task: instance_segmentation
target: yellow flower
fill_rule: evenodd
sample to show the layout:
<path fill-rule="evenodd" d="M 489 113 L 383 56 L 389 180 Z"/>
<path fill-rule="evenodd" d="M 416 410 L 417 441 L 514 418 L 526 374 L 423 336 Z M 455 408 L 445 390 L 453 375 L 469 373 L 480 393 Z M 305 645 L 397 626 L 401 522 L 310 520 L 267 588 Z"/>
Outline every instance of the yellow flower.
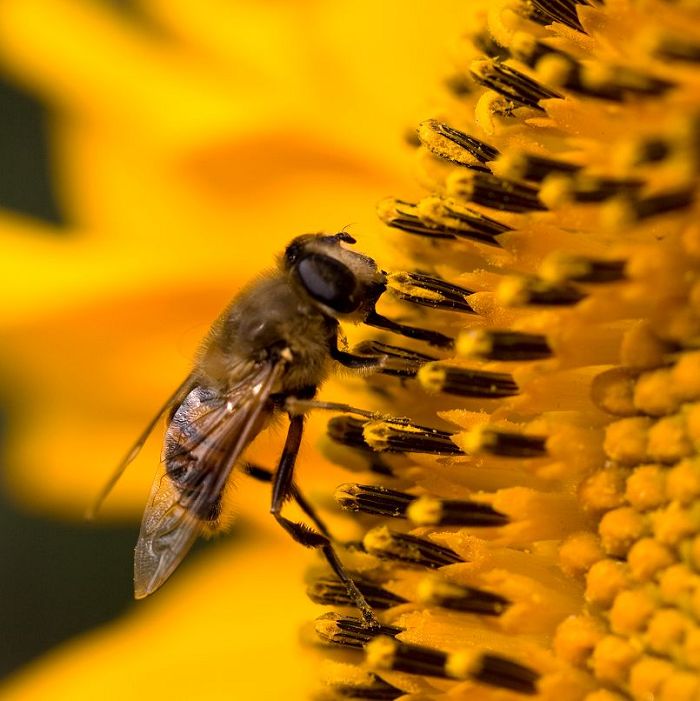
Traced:
<path fill-rule="evenodd" d="M 237 288 L 268 266 L 286 241 L 301 232 L 350 226 L 359 232 L 379 231 L 373 204 L 388 191 L 413 187 L 403 129 L 424 114 L 425 97 L 444 59 L 440 26 L 425 27 L 399 3 L 296 3 L 291 7 L 225 2 L 138 2 L 132 15 L 89 0 L 12 0 L 0 6 L 0 59 L 6 74 L 49 106 L 53 181 L 68 223 L 61 229 L 6 211 L 0 212 L 3 281 L 1 364 L 4 390 L 13 411 L 4 453 L 3 482 L 22 507 L 40 514 L 79 520 L 130 443 L 187 371 L 197 342 Z M 199 690 L 188 695 L 254 697 L 253 688 L 303 699 L 313 682 L 313 663 L 291 657 L 299 622 L 311 616 L 300 574 L 306 555 L 269 521 L 269 490 L 241 479 L 238 499 L 243 527 L 252 520 L 260 534 L 253 547 L 222 546 L 202 562 L 208 594 L 185 573 L 156 599 L 139 605 L 122 620 L 35 663 L 3 689 L 3 698 L 169 697 L 186 687 Z M 156 438 L 108 501 L 101 517 L 137 521 L 160 453 Z M 300 465 L 300 479 L 327 493 L 339 479 L 314 450 L 313 430 Z M 264 594 L 259 581 L 273 566 L 286 572 L 284 587 Z M 258 448 L 260 460 L 271 467 L 279 453 L 280 435 Z M 424 59 L 409 72 L 404 69 L 418 43 L 426 48 Z M 285 661 L 286 676 L 270 675 L 270 657 Z M 449 15 L 458 7 L 457 1 L 441 3 Z M 174 635 L 182 616 L 182 634 Z"/>
<path fill-rule="evenodd" d="M 572 701 L 691 700 L 700 698 L 700 574 L 700 463 L 698 459 L 700 378 L 700 231 L 697 220 L 700 19 L 697 3 L 512 1 L 480 3 L 458 58 L 461 82 L 442 110 L 420 125 L 422 181 L 431 192 L 419 200 L 387 199 L 379 209 L 386 223 L 411 235 L 405 243 L 421 270 L 461 285 L 472 317 L 449 313 L 451 298 L 434 294 L 422 302 L 439 310 L 421 321 L 457 340 L 454 347 L 430 362 L 414 357 L 403 368 L 417 380 L 401 385 L 370 377 L 384 392 L 383 410 L 415 421 L 333 419 L 329 435 L 346 449 L 373 450 L 392 479 L 383 487 L 367 482 L 344 485 L 335 495 L 341 506 L 355 513 L 363 533 L 352 562 L 369 601 L 383 610 L 381 631 L 363 629 L 347 610 L 319 618 L 316 631 L 331 649 L 347 648 L 347 658 L 329 664 L 328 679 L 337 697 L 393 699 L 410 692 L 418 698 L 510 699 L 524 696 Z M 347 595 L 325 579 L 312 585 L 315 598 L 325 604 L 347 605 Z M 398 293 L 419 295 L 421 284 L 402 276 Z"/>
<path fill-rule="evenodd" d="M 468 12 L 433 5 L 428 19 L 397 10 L 390 33 L 369 10 L 359 16 L 345 6 L 232 10 L 228 3 L 142 2 L 163 33 L 154 36 L 97 8 L 65 0 L 14 0 L 0 9 L 0 48 L 7 66 L 60 110 L 55 131 L 61 188 L 80 233 L 66 240 L 39 240 L 33 226 L 5 218 L 18 301 L 7 303 L 7 364 L 33 409 L 14 436 L 11 480 L 19 497 L 60 513 L 76 512 L 99 481 L 93 465 L 147 417 L 143 397 L 165 396 L 185 371 L 172 331 L 212 316 L 232 287 L 297 231 L 340 228 L 333 218 L 342 210 L 373 236 L 363 243 L 385 268 L 421 271 L 390 276 L 387 315 L 432 331 L 435 346 L 391 336 L 386 372 L 366 379 L 373 392 L 359 393 L 348 379 L 326 392 L 410 420 L 333 418 L 324 442 L 329 460 L 385 474 L 339 487 L 335 498 L 356 517 L 331 526 L 356 541 L 344 556 L 382 619 L 381 633 L 358 626 L 343 590 L 324 574 L 311 578 L 312 598 L 344 608 L 316 620 L 321 644 L 332 656 L 324 671 L 329 693 L 344 698 L 437 698 L 691 701 L 700 697 L 698 446 L 700 239 L 696 210 L 700 24 L 696 2 L 610 0 L 605 5 L 541 0 L 473 3 Z M 294 589 L 274 587 L 278 567 L 292 574 L 302 560 L 266 540 L 271 525 L 259 518 L 262 539 L 226 553 L 232 563 L 213 555 L 142 613 L 28 671 L 8 688 L 8 698 L 78 698 L 96 695 L 197 698 L 219 693 L 245 698 L 302 697 L 316 672 L 311 651 L 291 645 L 288 631 L 312 611 Z M 419 180 L 430 194 L 413 196 L 397 171 L 407 161 L 385 143 L 401 115 L 416 114 L 417 62 L 392 73 L 390 47 L 370 60 L 352 38 L 354 26 L 414 46 L 451 32 L 454 16 L 470 34 L 458 48 L 450 95 L 418 129 Z M 377 199 L 378 189 L 408 193 L 379 205 L 383 221 L 407 234 L 393 256 L 382 241 L 386 233 L 357 214 Z M 386 103 L 373 117 L 338 106 L 341 85 L 354 85 L 361 104 Z M 243 512 L 265 513 L 263 491 L 243 486 Z M 133 481 L 116 504 L 133 513 L 143 482 Z M 337 482 L 326 462 L 316 461 L 319 488 Z M 310 21 L 326 29 L 318 46 L 303 31 Z M 305 188 L 313 188 L 313 210 L 298 203 Z M 359 72 L 345 84 L 336 80 L 351 65 Z M 259 51 L 273 43 L 288 52 Z M 357 59 L 337 65 L 345 51 Z"/>

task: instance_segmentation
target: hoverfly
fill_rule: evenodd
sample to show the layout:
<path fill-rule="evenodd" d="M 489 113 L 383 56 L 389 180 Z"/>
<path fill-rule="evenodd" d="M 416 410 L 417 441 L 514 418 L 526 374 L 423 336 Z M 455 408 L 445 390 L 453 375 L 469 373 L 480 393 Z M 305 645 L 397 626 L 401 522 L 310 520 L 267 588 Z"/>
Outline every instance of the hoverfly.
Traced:
<path fill-rule="evenodd" d="M 279 260 L 278 268 L 247 287 L 230 304 L 214 324 L 200 350 L 193 370 L 141 435 L 97 500 L 99 506 L 163 415 L 168 417 L 161 469 L 156 477 L 146 506 L 135 551 L 134 578 L 136 599 L 153 593 L 170 577 L 200 534 L 217 529 L 224 489 L 252 440 L 277 416 L 287 413 L 289 424 L 285 445 L 272 481 L 271 513 L 292 538 L 307 547 L 319 548 L 369 625 L 376 625 L 376 618 L 335 552 L 330 535 L 294 486 L 293 473 L 308 407 L 352 409 L 346 406 L 312 401 L 334 361 L 351 368 L 380 369 L 384 356 L 355 355 L 339 348 L 339 320 L 362 322 L 424 340 L 441 340 L 436 332 L 400 325 L 376 313 L 375 304 L 387 287 L 387 276 L 371 258 L 344 247 L 356 240 L 345 232 L 332 235 L 308 234 L 293 239 Z M 316 529 L 282 516 L 282 506 L 290 498 L 294 498 L 313 521 Z"/>

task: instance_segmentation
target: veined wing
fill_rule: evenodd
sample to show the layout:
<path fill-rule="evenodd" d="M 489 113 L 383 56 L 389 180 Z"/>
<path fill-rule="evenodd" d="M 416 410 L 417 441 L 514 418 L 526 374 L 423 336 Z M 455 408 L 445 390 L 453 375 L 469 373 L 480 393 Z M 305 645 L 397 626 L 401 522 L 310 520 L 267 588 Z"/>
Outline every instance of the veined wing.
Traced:
<path fill-rule="evenodd" d="M 85 515 L 88 520 L 93 520 L 105 500 L 130 464 L 138 455 L 160 419 L 172 406 L 180 402 L 187 394 L 192 385 L 192 376 L 188 376 L 177 388 L 156 413 L 122 459 L 104 485 Z"/>
<path fill-rule="evenodd" d="M 198 536 L 208 528 L 215 527 L 219 516 L 221 497 L 233 467 L 251 441 L 262 429 L 272 413 L 269 397 L 284 368 L 285 361 L 264 363 L 250 373 L 241 383 L 224 395 L 198 386 L 191 390 L 174 415 L 166 435 L 163 464 L 154 481 L 142 522 L 134 558 L 134 582 L 136 598 L 143 598 L 161 586 L 181 562 Z"/>

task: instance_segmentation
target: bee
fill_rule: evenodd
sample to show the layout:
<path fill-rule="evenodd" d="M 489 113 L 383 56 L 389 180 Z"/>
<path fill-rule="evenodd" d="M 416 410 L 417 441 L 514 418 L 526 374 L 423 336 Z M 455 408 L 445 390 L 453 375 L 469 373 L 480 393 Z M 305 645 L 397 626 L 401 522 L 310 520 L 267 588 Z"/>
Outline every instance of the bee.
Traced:
<path fill-rule="evenodd" d="M 249 474 L 272 483 L 270 513 L 290 536 L 304 546 L 320 550 L 369 627 L 379 625 L 372 610 L 339 559 L 330 534 L 294 482 L 294 469 L 302 438 L 306 414 L 311 408 L 334 409 L 376 419 L 378 415 L 342 404 L 316 401 L 315 395 L 335 363 L 354 369 L 381 371 L 388 356 L 381 353 L 353 354 L 339 347 L 341 321 L 362 323 L 448 349 L 454 340 L 433 330 L 407 326 L 378 314 L 375 305 L 390 284 L 389 276 L 369 257 L 347 247 L 357 242 L 346 232 L 334 234 L 306 234 L 293 239 L 279 258 L 277 269 L 260 277 L 236 296 L 213 325 L 198 354 L 194 368 L 145 429 L 102 490 L 88 516 L 92 517 L 163 416 L 168 417 L 161 464 L 144 511 L 134 557 L 134 597 L 143 599 L 162 586 L 180 564 L 199 535 L 221 530 L 222 497 L 237 465 Z M 277 469 L 272 473 L 244 462 L 244 453 L 255 437 L 276 419 L 287 415 L 288 431 Z M 402 292 L 403 298 L 422 305 L 454 307 L 464 290 L 421 274 L 407 274 L 412 280 L 411 293 Z M 281 510 L 288 499 L 294 499 L 316 527 L 286 519 Z M 401 351 L 395 358 L 403 362 L 408 351 L 380 344 L 376 347 Z M 387 375 L 398 371 L 386 366 Z"/>
<path fill-rule="evenodd" d="M 244 453 L 254 438 L 279 416 L 286 414 L 289 422 L 284 448 L 275 473 L 268 476 L 272 483 L 271 514 L 292 538 L 305 546 L 320 550 L 369 625 L 376 625 L 375 615 L 344 568 L 326 528 L 300 494 L 293 480 L 294 467 L 302 438 L 306 412 L 335 361 L 349 368 L 380 368 L 384 357 L 354 355 L 339 348 L 339 321 L 389 323 L 375 311 L 375 303 L 387 287 L 387 276 L 371 258 L 345 247 L 356 240 L 345 232 L 332 235 L 307 233 L 292 240 L 278 261 L 278 268 L 245 288 L 229 305 L 213 325 L 198 354 L 192 371 L 142 433 L 96 501 L 93 514 L 164 415 L 168 420 L 160 470 L 156 475 L 145 509 L 135 550 L 134 569 L 135 598 L 144 598 L 164 584 L 184 558 L 199 535 L 219 529 L 223 494 L 236 465 L 241 465 Z M 284 503 L 293 497 L 314 522 L 315 529 L 287 518 L 281 513 Z M 324 403 L 322 408 L 350 409 L 344 405 Z"/>

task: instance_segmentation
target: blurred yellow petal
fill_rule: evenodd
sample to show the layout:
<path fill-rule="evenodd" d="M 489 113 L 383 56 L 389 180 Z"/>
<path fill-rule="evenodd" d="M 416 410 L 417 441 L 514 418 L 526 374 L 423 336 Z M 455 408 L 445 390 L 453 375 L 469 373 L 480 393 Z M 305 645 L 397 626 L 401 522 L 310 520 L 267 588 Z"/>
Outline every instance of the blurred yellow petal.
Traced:
<path fill-rule="evenodd" d="M 78 699 L 122 700 L 128 698 L 164 701 L 174 698 L 202 701 L 213 698 L 306 700 L 315 684 L 317 662 L 312 654 L 299 655 L 299 628 L 313 615 L 314 607 L 305 595 L 303 584 L 304 557 L 289 548 L 285 538 L 268 535 L 248 538 L 245 545 L 224 545 L 200 557 L 199 566 L 184 572 L 172 586 L 145 602 L 136 604 L 128 614 L 99 631 L 82 636 L 30 666 L 10 680 L 0 692 L 3 701 L 74 701 Z"/>

